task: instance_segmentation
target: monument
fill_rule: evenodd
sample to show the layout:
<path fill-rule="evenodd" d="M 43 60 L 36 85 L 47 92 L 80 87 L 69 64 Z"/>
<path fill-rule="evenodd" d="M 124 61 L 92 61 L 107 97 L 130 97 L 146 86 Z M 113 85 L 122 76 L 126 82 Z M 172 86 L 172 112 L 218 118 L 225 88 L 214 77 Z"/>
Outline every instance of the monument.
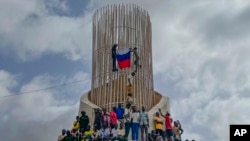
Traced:
<path fill-rule="evenodd" d="M 170 111 L 169 99 L 154 90 L 153 75 L 152 46 L 152 36 L 150 16 L 147 11 L 134 4 L 121 4 L 117 5 L 109 5 L 96 10 L 93 16 L 93 35 L 92 44 L 93 48 L 92 55 L 92 75 L 91 90 L 84 94 L 83 95 L 80 100 L 80 106 L 79 111 L 86 111 L 92 121 L 90 121 L 93 125 L 94 108 L 105 108 L 109 110 L 114 106 L 117 106 L 119 102 L 124 104 L 129 93 L 131 93 L 136 105 L 141 109 L 141 106 L 145 106 L 149 114 L 152 118 L 159 108 L 161 108 L 163 112 Z M 117 50 L 124 50 L 129 49 L 131 53 L 129 67 L 123 68 L 119 68 L 118 62 L 113 62 L 112 53 L 112 47 L 117 44 Z M 150 130 L 154 128 L 153 119 L 150 122 Z"/>

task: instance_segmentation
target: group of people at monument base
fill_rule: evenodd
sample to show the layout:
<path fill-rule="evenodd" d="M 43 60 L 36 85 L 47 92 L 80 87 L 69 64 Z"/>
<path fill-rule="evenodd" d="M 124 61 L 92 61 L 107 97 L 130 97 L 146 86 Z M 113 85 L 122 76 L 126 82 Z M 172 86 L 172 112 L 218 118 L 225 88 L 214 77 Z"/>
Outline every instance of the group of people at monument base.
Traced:
<path fill-rule="evenodd" d="M 109 112 L 105 109 L 95 109 L 95 115 L 93 127 L 91 131 L 90 121 L 88 115 L 83 111 L 81 112 L 81 116 L 76 116 L 76 120 L 73 122 L 73 126 L 71 130 L 67 130 L 63 129 L 62 134 L 58 136 L 58 141 L 117 141 L 115 140 L 122 141 L 128 141 L 129 138 L 132 138 L 133 141 L 138 141 L 139 137 L 139 129 L 140 131 L 141 141 L 181 141 L 181 135 L 183 132 L 181 125 L 179 121 L 174 121 L 174 124 L 172 126 L 172 120 L 168 111 L 164 116 L 159 108 L 159 112 L 156 112 L 155 116 L 151 118 L 146 111 L 145 107 L 139 107 L 133 106 L 129 103 L 126 104 L 126 108 L 123 108 L 120 102 L 117 107 L 113 107 L 113 109 Z M 149 133 L 148 129 L 149 129 L 149 120 L 153 120 L 155 125 L 155 130 L 153 130 Z M 131 137 L 129 137 L 130 129 L 131 131 Z"/>

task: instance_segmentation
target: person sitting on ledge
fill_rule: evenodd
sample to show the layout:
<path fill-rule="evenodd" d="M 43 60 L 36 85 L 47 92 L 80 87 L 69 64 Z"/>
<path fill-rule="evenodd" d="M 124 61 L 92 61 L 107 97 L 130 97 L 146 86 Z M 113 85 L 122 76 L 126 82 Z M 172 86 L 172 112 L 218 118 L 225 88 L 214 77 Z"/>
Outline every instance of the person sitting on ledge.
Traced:
<path fill-rule="evenodd" d="M 58 141 L 63 141 L 63 140 L 66 135 L 66 130 L 64 128 L 62 131 L 62 134 L 58 136 Z"/>
<path fill-rule="evenodd" d="M 84 139 L 91 140 L 92 138 L 92 130 L 90 129 L 90 125 L 88 125 L 84 133 Z"/>
<path fill-rule="evenodd" d="M 120 124 L 120 126 L 118 136 L 119 141 L 127 141 L 127 139 L 125 137 L 125 132 L 123 124 Z"/>
<path fill-rule="evenodd" d="M 118 140 L 118 136 L 119 132 L 118 127 L 116 124 L 114 128 L 111 128 L 110 140 L 113 141 Z"/>
<path fill-rule="evenodd" d="M 152 130 L 151 133 L 148 133 L 148 141 L 159 141 L 163 140 L 161 135 L 156 133 L 156 131 L 154 130 Z"/>
<path fill-rule="evenodd" d="M 107 124 L 104 124 L 104 138 L 103 136 L 104 141 L 109 141 L 110 133 L 110 129 Z"/>
<path fill-rule="evenodd" d="M 100 128 L 98 131 L 97 126 L 94 126 L 94 128 L 92 134 L 92 140 L 94 141 L 98 141 L 98 134 L 99 130 L 101 130 Z"/>
<path fill-rule="evenodd" d="M 64 141 L 72 141 L 73 139 L 73 137 L 71 135 L 70 130 L 68 130 L 66 131 L 66 135 L 63 140 Z"/>

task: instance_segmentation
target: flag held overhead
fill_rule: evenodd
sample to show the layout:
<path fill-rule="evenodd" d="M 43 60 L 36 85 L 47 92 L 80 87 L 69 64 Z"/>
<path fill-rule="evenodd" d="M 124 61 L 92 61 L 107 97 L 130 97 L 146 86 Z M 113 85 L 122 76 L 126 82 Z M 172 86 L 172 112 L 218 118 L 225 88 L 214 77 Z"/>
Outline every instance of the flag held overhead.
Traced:
<path fill-rule="evenodd" d="M 126 48 L 128 49 L 121 49 L 117 50 L 116 57 L 118 64 L 119 68 L 122 69 L 129 68 L 130 66 L 130 57 L 131 57 L 130 53 L 130 49 Z"/>

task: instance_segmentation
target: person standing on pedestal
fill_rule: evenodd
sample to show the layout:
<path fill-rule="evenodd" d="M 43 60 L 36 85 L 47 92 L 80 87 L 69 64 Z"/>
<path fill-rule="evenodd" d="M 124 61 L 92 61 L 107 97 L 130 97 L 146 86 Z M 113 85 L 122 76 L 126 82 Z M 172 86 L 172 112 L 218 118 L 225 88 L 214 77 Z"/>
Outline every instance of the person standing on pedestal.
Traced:
<path fill-rule="evenodd" d="M 126 106 L 125 113 L 124 112 L 125 126 L 125 138 L 128 139 L 129 131 L 130 133 L 131 121 L 130 123 L 131 119 L 131 108 L 130 110 L 131 104 L 128 103 Z"/>
<path fill-rule="evenodd" d="M 109 115 L 110 117 L 110 126 L 112 130 L 116 125 L 117 127 L 117 120 L 116 107 L 113 107 L 113 109 L 110 113 Z"/>
<path fill-rule="evenodd" d="M 116 112 L 117 118 L 120 122 L 120 124 L 123 124 L 124 120 L 123 122 L 124 114 L 124 108 L 122 108 L 122 104 L 120 102 L 118 105 L 118 108 L 116 108 Z"/>
<path fill-rule="evenodd" d="M 81 116 L 79 120 L 80 126 L 80 130 L 84 131 L 82 132 L 86 131 L 86 129 L 89 124 L 89 117 L 87 116 L 85 111 L 81 111 Z"/>
<path fill-rule="evenodd" d="M 161 109 L 159 109 L 159 112 L 161 116 L 165 118 L 165 126 L 167 135 L 170 139 L 170 141 L 174 141 L 173 132 L 172 121 L 171 123 L 172 119 L 169 112 L 166 112 L 166 115 L 163 115 L 161 111 Z"/>
<path fill-rule="evenodd" d="M 143 105 L 142 110 L 142 112 L 140 114 L 140 118 L 139 116 L 140 121 L 141 135 L 141 140 L 143 141 L 147 141 L 148 139 L 148 135 L 149 121 L 149 117 L 147 112 L 146 111 L 145 107 Z M 144 132 L 146 136 L 146 139 L 144 139 Z"/>
<path fill-rule="evenodd" d="M 136 107 L 137 106 L 133 106 L 132 111 L 131 121 L 132 133 L 132 140 L 134 141 L 138 141 L 139 135 L 139 116 L 140 116 L 139 112 Z"/>

